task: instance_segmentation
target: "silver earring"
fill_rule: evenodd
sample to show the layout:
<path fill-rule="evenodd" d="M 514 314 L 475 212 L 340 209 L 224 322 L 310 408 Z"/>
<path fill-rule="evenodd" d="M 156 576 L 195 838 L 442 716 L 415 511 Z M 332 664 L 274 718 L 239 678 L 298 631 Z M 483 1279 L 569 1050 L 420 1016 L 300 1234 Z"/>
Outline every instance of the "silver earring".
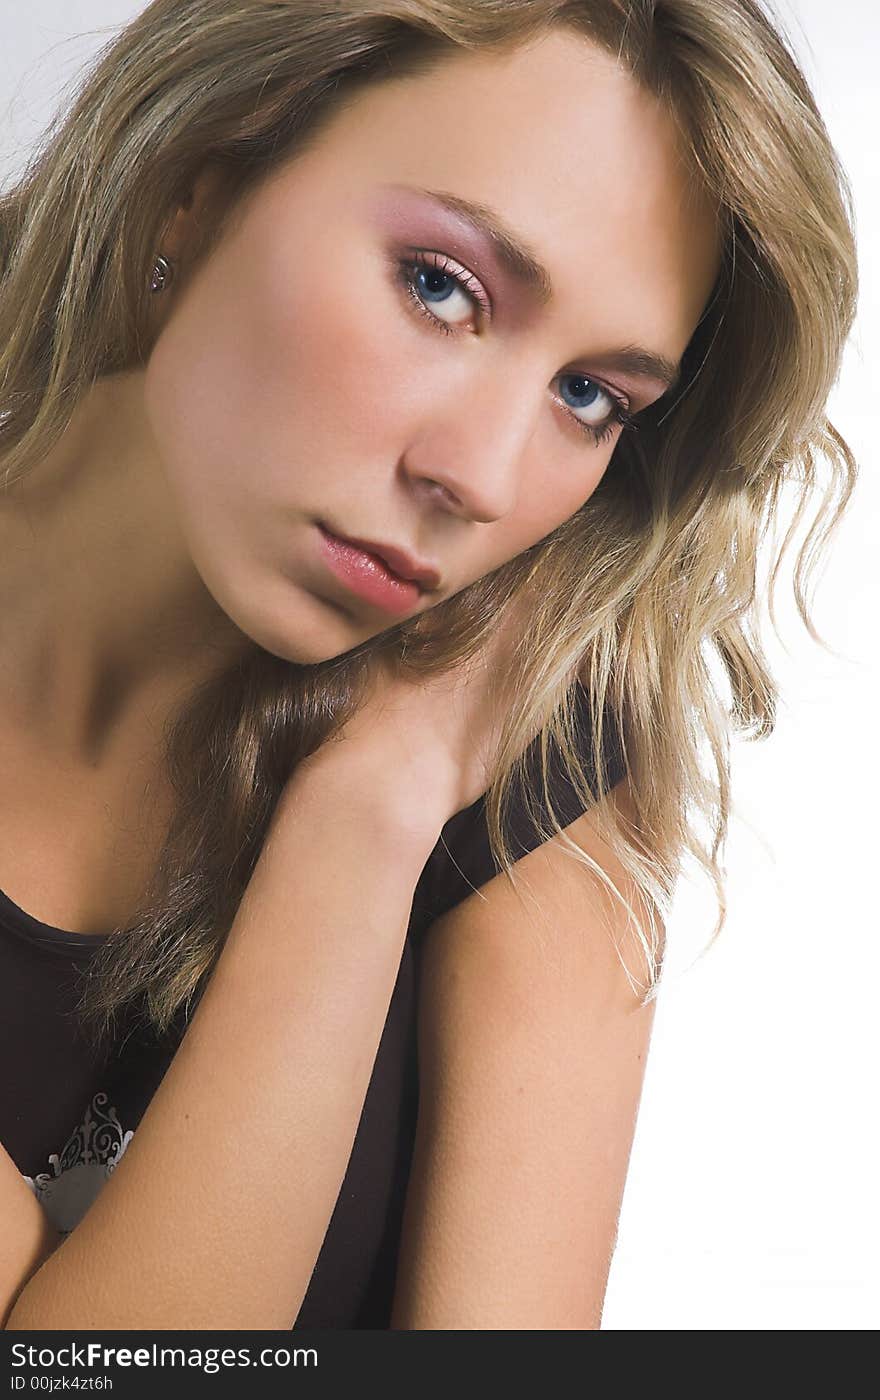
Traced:
<path fill-rule="evenodd" d="M 173 279 L 174 271 L 173 264 L 162 255 L 157 255 L 151 281 L 151 293 L 163 292 Z"/>

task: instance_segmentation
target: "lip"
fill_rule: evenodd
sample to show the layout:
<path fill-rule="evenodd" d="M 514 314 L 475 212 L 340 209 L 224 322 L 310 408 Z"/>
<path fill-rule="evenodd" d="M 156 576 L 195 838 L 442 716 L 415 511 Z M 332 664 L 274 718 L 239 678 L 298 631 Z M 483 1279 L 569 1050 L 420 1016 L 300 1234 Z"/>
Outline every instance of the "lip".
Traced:
<path fill-rule="evenodd" d="M 347 589 L 370 605 L 397 619 L 402 619 L 415 612 L 424 590 L 417 581 L 404 578 L 391 570 L 381 556 L 354 543 L 345 537 L 336 535 L 318 521 L 321 556 L 325 565 Z"/>
<path fill-rule="evenodd" d="M 404 550 L 393 545 L 348 536 L 320 522 L 319 527 L 327 535 L 377 558 L 391 574 L 402 580 L 417 583 L 422 591 L 432 591 L 437 589 L 441 581 L 439 572 L 427 563 L 419 560 Z"/>

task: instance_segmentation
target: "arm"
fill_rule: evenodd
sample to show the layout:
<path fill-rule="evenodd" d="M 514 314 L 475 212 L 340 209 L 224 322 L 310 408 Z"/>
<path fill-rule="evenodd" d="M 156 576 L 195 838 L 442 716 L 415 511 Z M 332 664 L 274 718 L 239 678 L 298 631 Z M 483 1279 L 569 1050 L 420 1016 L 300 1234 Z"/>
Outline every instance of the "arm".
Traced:
<path fill-rule="evenodd" d="M 3 1222 L 2 1239 L 0 1246 L 0 1325 L 5 1327 L 13 1304 L 27 1281 L 63 1238 L 51 1223 L 6 1150 L 0 1145 L 0 1218 Z"/>
<path fill-rule="evenodd" d="M 654 1003 L 640 1008 L 598 914 L 606 904 L 612 933 L 632 974 L 643 975 L 635 939 L 624 939 L 623 915 L 593 877 L 553 839 L 516 862 L 525 910 L 501 874 L 440 919 L 428 930 L 419 995 L 419 1118 L 405 1213 L 391 1328 L 411 1329 L 599 1329 L 652 1026 Z M 603 868 L 636 909 L 633 886 L 596 831 L 589 811 L 566 830 Z M 623 782 L 613 792 L 631 822 L 636 819 Z"/>
<path fill-rule="evenodd" d="M 430 791 L 421 788 L 417 816 L 395 796 L 377 797 L 382 783 L 347 760 L 296 773 L 284 794 L 221 956 L 172 1062 L 121 1161 L 78 1226 L 28 1279 L 5 1325 L 10 1329 L 226 1329 L 290 1328 L 301 1305 L 342 1183 L 397 974 L 415 887 L 446 816 L 431 817 Z M 31 1257 L 27 1243 L 20 1261 L 25 1272 Z"/>

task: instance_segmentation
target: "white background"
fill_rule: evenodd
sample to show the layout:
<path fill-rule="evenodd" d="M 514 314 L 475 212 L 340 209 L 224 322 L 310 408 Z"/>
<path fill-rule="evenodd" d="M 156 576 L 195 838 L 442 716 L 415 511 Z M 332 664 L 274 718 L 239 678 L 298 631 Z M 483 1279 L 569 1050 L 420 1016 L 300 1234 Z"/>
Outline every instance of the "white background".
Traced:
<path fill-rule="evenodd" d="M 877 1055 L 874 1011 L 879 925 L 875 892 L 878 771 L 875 699 L 880 689 L 877 655 L 878 423 L 875 395 L 880 364 L 880 231 L 875 140 L 880 121 L 874 73 L 880 59 L 880 8 L 870 0 L 777 0 L 776 11 L 795 45 L 854 190 L 862 279 L 860 314 L 829 413 L 860 461 L 861 482 L 819 578 L 813 615 L 831 655 L 811 641 L 794 611 L 788 562 L 777 595 L 783 646 L 767 627 L 766 648 L 783 693 L 776 733 L 764 744 L 739 744 L 734 753 L 734 814 L 726 858 L 729 917 L 718 943 L 699 959 L 714 922 L 715 905 L 705 880 L 683 881 L 669 930 L 671 954 L 658 1010 L 603 1323 L 604 1329 L 874 1329 L 880 1321 L 878 1206 Z M 33 0 L 21 9 L 6 2 L 0 68 L 0 181 L 14 174 L 81 67 L 143 5 L 127 0 Z"/>

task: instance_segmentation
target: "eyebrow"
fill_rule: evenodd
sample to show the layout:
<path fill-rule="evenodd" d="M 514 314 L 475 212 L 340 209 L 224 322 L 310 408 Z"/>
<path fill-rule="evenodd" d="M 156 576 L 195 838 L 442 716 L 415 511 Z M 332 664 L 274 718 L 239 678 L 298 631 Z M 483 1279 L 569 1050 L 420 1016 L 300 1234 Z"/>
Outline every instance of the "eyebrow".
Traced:
<path fill-rule="evenodd" d="M 541 305 L 548 305 L 555 294 L 549 273 L 530 246 L 507 225 L 497 212 L 484 204 L 447 192 L 416 186 L 408 186 L 413 192 L 438 203 L 468 223 L 477 234 L 490 242 L 499 260 L 510 275 L 536 297 Z M 637 345 L 627 345 L 598 357 L 607 367 L 642 378 L 650 378 L 663 384 L 668 391 L 678 384 L 681 374 L 681 365 L 659 353 Z"/>

